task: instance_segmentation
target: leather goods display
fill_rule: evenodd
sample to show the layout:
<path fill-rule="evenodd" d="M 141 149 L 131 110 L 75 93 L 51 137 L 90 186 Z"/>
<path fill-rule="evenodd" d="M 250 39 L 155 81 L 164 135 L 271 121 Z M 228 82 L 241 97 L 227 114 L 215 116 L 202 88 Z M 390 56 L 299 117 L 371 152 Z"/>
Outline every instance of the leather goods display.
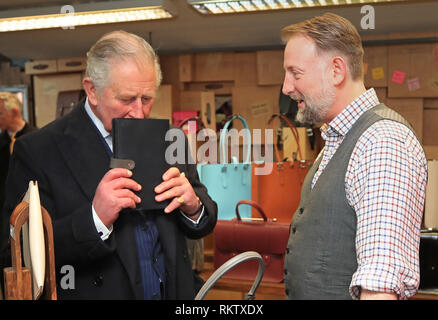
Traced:
<path fill-rule="evenodd" d="M 166 151 L 168 144 L 165 138 L 169 127 L 169 121 L 164 119 L 127 119 L 117 118 L 113 120 L 113 128 L 112 132 L 114 157 L 116 161 L 112 160 L 112 163 L 119 163 L 121 168 L 125 162 L 116 160 L 131 160 L 126 162 L 129 167 L 124 167 L 133 171 L 132 179 L 139 183 L 143 188 L 136 193 L 142 200 L 137 206 L 138 209 L 154 210 L 155 209 L 164 209 L 171 201 L 156 202 L 155 199 L 156 194 L 154 188 L 162 182 L 162 176 L 170 167 L 165 158 Z"/>
<path fill-rule="evenodd" d="M 218 220 L 217 224 L 214 230 L 215 243 L 214 250 L 214 266 L 216 270 L 227 261 L 238 254 L 248 251 L 254 251 L 258 253 L 262 256 L 266 268 L 263 281 L 268 282 L 283 282 L 284 269 L 284 259 L 289 233 L 290 224 L 281 222 L 267 218 L 263 210 L 258 204 L 253 201 L 247 201 L 243 200 L 238 202 L 236 206 L 236 218 L 232 220 Z M 238 266 L 222 277 L 227 278 L 245 280 L 251 280 L 256 277 L 258 269 L 257 263 L 253 262 L 249 262 Z M 239 206 L 242 204 L 247 204 L 256 209 L 263 218 L 252 218 L 246 219 L 241 217 L 239 213 Z"/>
<path fill-rule="evenodd" d="M 200 180 L 207 188 L 209 194 L 218 206 L 218 219 L 223 220 L 231 220 L 234 216 L 235 205 L 241 200 L 251 200 L 251 194 L 251 136 L 247 124 L 244 118 L 239 115 L 234 115 L 226 123 L 220 134 L 219 149 L 221 163 L 213 164 L 198 164 L 197 169 Z M 235 119 L 241 120 L 247 138 L 247 147 L 242 149 L 247 152 L 243 156 L 244 162 L 240 164 L 235 157 L 231 157 L 233 163 L 228 163 L 228 158 L 227 154 L 228 146 L 227 138 L 230 124 Z M 250 208 L 246 208 L 240 213 L 244 217 L 251 217 L 251 212 Z"/>
<path fill-rule="evenodd" d="M 78 104 L 86 95 L 84 90 L 71 90 L 69 91 L 63 91 L 58 93 L 57 102 L 56 114 L 56 118 L 60 118 L 60 117 L 64 116 L 73 110 Z"/>
<path fill-rule="evenodd" d="M 280 155 L 277 144 L 274 142 L 274 146 L 277 162 L 273 163 L 272 172 L 267 175 L 257 175 L 254 170 L 259 166 L 265 166 L 265 164 L 254 164 L 252 172 L 252 181 L 251 198 L 259 204 L 264 210 L 269 218 L 275 218 L 280 222 L 290 223 L 294 213 L 298 207 L 301 195 L 301 189 L 303 182 L 312 162 L 307 160 L 296 160 L 290 161 L 283 159 Z M 300 159 L 302 159 L 298 136 L 298 132 L 289 119 L 282 115 L 274 114 L 269 121 L 273 129 L 274 119 L 282 119 L 290 128 L 297 143 L 297 152 Z M 252 210 L 253 216 L 257 213 Z"/>

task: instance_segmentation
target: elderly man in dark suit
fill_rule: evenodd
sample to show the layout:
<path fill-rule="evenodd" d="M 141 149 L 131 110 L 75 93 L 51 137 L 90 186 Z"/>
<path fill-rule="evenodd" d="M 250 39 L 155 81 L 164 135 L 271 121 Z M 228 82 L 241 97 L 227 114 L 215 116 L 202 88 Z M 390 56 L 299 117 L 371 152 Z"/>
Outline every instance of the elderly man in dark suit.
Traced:
<path fill-rule="evenodd" d="M 162 211 L 139 211 L 134 209 L 140 200 L 134 192 L 143 187 L 131 178 L 133 172 L 119 168 L 108 170 L 112 151 L 111 131 L 113 118 L 148 118 L 161 80 L 161 72 L 156 55 L 148 43 L 138 36 L 121 31 L 104 35 L 88 52 L 87 69 L 83 84 L 87 97 L 84 103 L 62 118 L 51 123 L 37 132 L 17 141 L 7 184 L 9 191 L 2 219 L 7 219 L 22 194 L 26 189 L 29 180 L 38 180 L 41 202 L 51 215 L 53 220 L 58 297 L 65 299 L 192 299 L 199 288 L 188 257 L 185 236 L 198 239 L 213 231 L 217 218 L 217 206 L 209 196 L 205 187 L 199 182 L 195 166 L 186 164 L 171 168 L 163 174 L 163 182 L 155 188 L 157 201 L 171 200 L 169 205 Z M 67 285 L 61 280 L 73 266 L 74 282 Z M 7 233 L 3 229 L 3 242 Z M 66 269 L 62 266 L 72 266 Z"/>

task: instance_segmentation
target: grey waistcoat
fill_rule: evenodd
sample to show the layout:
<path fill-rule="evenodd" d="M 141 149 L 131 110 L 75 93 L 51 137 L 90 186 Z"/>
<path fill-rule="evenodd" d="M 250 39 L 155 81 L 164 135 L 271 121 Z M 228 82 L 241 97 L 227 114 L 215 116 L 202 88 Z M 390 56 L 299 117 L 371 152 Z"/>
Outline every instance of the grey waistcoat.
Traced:
<path fill-rule="evenodd" d="M 313 189 L 311 191 L 311 182 L 321 161 L 322 155 L 309 171 L 303 184 L 300 204 L 292 220 L 285 260 L 285 279 L 286 295 L 288 299 L 351 299 L 349 288 L 353 274 L 357 268 L 357 262 L 355 246 L 356 226 L 356 214 L 354 210 L 348 203 L 345 191 L 345 178 L 348 164 L 352 153 L 358 139 L 371 125 L 380 120 L 387 119 L 399 122 L 411 128 L 405 119 L 395 112 L 382 104 L 380 104 L 363 113 L 352 127 L 318 179 Z"/>

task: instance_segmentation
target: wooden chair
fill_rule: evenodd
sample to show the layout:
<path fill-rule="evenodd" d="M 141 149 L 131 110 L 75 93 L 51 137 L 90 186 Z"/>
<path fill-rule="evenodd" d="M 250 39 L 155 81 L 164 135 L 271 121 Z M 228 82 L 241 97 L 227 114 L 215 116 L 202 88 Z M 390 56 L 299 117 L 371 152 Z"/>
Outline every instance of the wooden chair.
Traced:
<path fill-rule="evenodd" d="M 7 300 L 33 300 L 32 287 L 32 279 L 31 270 L 22 264 L 21 235 L 22 226 L 29 220 L 29 202 L 23 201 L 15 208 L 10 218 L 10 238 L 11 247 L 12 267 L 4 268 L 4 298 Z M 56 287 L 56 280 L 53 237 L 52 222 L 49 214 L 44 207 L 41 206 L 45 243 L 45 269 L 44 290 L 40 298 L 51 300 L 57 300 Z"/>

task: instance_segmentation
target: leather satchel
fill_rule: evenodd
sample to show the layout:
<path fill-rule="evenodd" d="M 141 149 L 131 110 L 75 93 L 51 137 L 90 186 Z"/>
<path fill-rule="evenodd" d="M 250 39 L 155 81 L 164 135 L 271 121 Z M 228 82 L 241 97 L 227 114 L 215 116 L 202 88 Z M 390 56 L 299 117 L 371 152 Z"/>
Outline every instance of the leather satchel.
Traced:
<path fill-rule="evenodd" d="M 72 111 L 86 95 L 84 90 L 72 90 L 68 91 L 63 91 L 58 93 L 57 101 L 56 116 L 57 119 L 64 116 Z"/>
<path fill-rule="evenodd" d="M 218 220 L 214 232 L 215 243 L 214 248 L 214 267 L 217 269 L 228 260 L 241 253 L 248 251 L 255 251 L 261 255 L 265 264 L 266 268 L 263 281 L 268 282 L 274 282 L 278 283 L 283 281 L 284 271 L 284 259 L 289 233 L 290 224 L 278 222 L 274 219 L 268 219 L 262 208 L 256 202 L 249 200 L 242 200 L 237 203 L 236 208 L 236 218 L 229 220 Z M 241 264 L 223 276 L 224 278 L 244 280 L 252 280 L 256 277 L 258 270 L 258 265 L 256 261 L 250 261 Z M 239 211 L 239 205 L 248 204 L 258 211 L 262 218 L 241 218 Z"/>
<path fill-rule="evenodd" d="M 219 144 L 219 150 L 221 163 L 209 163 L 203 164 L 199 163 L 197 166 L 198 173 L 200 180 L 206 187 L 210 195 L 216 202 L 218 206 L 218 220 L 231 220 L 234 216 L 235 205 L 241 200 L 251 200 L 251 169 L 253 164 L 251 161 L 251 135 L 246 121 L 241 115 L 233 115 L 226 123 L 220 135 Z M 229 127 L 234 120 L 240 120 L 243 126 L 243 130 L 247 139 L 245 143 L 247 145 L 245 153 L 243 156 L 243 162 L 239 162 L 237 157 L 231 156 L 232 163 L 228 163 L 228 155 L 227 151 L 229 147 L 227 136 L 229 132 Z M 250 208 L 244 208 L 241 211 L 243 217 L 251 217 L 251 212 Z"/>
<path fill-rule="evenodd" d="M 272 164 L 273 168 L 271 173 L 267 175 L 258 175 L 255 173 L 258 166 L 265 166 L 265 164 L 254 164 L 252 174 L 251 199 L 255 201 L 262 207 L 263 207 L 269 218 L 275 218 L 281 222 L 291 223 L 294 214 L 298 207 L 300 201 L 302 185 L 312 162 L 307 160 L 295 160 L 297 159 L 288 160 L 281 157 L 276 142 L 274 146 L 277 162 Z M 289 119 L 282 115 L 274 114 L 270 120 L 271 128 L 273 128 L 273 120 L 280 118 L 289 126 L 297 143 L 297 152 L 299 159 L 303 159 L 299 142 L 298 132 Z M 252 214 L 254 217 L 257 213 L 253 208 Z"/>

